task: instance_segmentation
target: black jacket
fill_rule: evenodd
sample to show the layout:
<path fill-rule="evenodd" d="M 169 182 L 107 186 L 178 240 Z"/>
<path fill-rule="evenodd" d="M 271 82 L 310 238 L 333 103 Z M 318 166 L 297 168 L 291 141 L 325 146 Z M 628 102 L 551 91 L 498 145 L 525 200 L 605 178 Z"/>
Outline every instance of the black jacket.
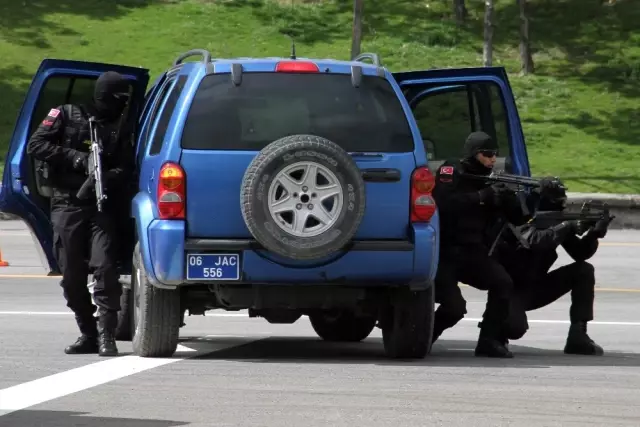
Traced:
<path fill-rule="evenodd" d="M 35 159 L 46 163 L 49 168 L 49 182 L 52 187 L 60 191 L 75 194 L 87 178 L 86 174 L 73 169 L 74 158 L 78 152 L 88 153 L 90 149 L 89 116 L 92 108 L 67 104 L 51 109 L 44 120 L 40 124 L 29 140 L 27 147 L 27 153 Z M 98 123 L 98 133 L 103 142 L 102 164 L 104 176 L 103 181 L 106 189 L 124 187 L 129 181 L 133 164 L 133 156 L 131 134 L 126 126 L 119 128 L 118 123 Z"/>
<path fill-rule="evenodd" d="M 440 246 L 445 250 L 472 245 L 481 245 L 488 248 L 493 242 L 492 237 L 499 228 L 502 213 L 513 222 L 518 223 L 521 212 L 514 204 L 505 208 L 497 208 L 492 199 L 483 197 L 481 190 L 486 189 L 489 185 L 484 180 L 463 179 L 460 174 L 467 173 L 478 175 L 488 175 L 491 170 L 473 162 L 445 161 L 436 172 L 436 183 L 433 193 L 439 212 L 441 228 Z"/>

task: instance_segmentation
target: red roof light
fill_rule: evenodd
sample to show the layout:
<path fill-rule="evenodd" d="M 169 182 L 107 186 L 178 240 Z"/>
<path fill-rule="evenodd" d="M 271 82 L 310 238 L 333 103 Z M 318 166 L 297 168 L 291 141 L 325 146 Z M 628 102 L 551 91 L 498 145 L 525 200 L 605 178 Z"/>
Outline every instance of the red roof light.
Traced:
<path fill-rule="evenodd" d="M 304 73 L 315 73 L 319 72 L 319 68 L 316 64 L 311 62 L 289 61 L 285 61 L 283 62 L 279 62 L 276 66 L 276 72 L 281 72 Z"/>

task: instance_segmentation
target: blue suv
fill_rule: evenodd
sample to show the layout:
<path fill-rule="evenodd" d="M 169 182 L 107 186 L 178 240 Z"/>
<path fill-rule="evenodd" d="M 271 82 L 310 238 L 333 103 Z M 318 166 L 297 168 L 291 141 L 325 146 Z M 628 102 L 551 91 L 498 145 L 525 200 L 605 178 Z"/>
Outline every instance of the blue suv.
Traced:
<path fill-rule="evenodd" d="M 185 313 L 197 315 L 211 309 L 248 310 L 250 317 L 264 317 L 268 322 L 292 324 L 305 314 L 322 340 L 359 342 L 380 326 L 386 355 L 397 358 L 422 358 L 430 352 L 435 302 L 433 282 L 438 266 L 439 240 L 438 211 L 433 199 L 434 171 L 444 159 L 458 156 L 467 133 L 481 129 L 497 138 L 506 170 L 528 176 L 529 170 L 517 109 L 503 68 L 469 68 L 390 73 L 374 54 L 363 54 L 351 61 L 292 58 L 259 58 L 213 59 L 208 51 L 197 49 L 182 54 L 148 89 L 149 70 L 108 64 L 49 59 L 41 62 L 18 117 L 4 171 L 0 210 L 20 216 L 40 243 L 44 263 L 52 275 L 60 274 L 52 250 L 52 232 L 49 216 L 50 193 L 39 165 L 26 155 L 26 142 L 51 106 L 90 101 L 95 79 L 103 72 L 114 69 L 130 79 L 132 100 L 123 119 L 135 123 L 131 140 L 136 152 L 136 178 L 129 188 L 118 189 L 117 199 L 124 200 L 119 218 L 121 243 L 119 267 L 125 284 L 117 338 L 132 340 L 135 354 L 148 357 L 166 357 L 175 353 Z M 184 61 L 198 54 L 200 61 Z"/>

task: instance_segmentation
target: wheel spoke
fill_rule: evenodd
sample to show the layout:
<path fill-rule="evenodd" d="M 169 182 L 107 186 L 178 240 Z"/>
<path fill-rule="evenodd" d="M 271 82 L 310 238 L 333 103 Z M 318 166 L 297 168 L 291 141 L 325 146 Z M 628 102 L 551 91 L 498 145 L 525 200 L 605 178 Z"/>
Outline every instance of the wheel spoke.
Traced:
<path fill-rule="evenodd" d="M 314 207 L 313 211 L 311 211 L 311 215 L 317 219 L 319 221 L 324 224 L 329 224 L 332 220 L 333 219 L 330 213 L 326 211 L 326 209 L 320 204 L 316 204 Z"/>
<path fill-rule="evenodd" d="M 339 194 L 340 192 L 340 187 L 336 184 L 333 184 L 325 186 L 319 187 L 314 191 L 316 194 L 319 201 L 321 201 L 329 197 L 331 197 Z"/>
<path fill-rule="evenodd" d="M 293 193 L 300 192 L 300 183 L 296 182 L 292 177 L 287 174 L 280 174 L 277 179 L 280 184 L 284 187 L 290 197 Z"/>
<path fill-rule="evenodd" d="M 305 172 L 304 176 L 302 180 L 302 185 L 308 187 L 308 191 L 314 191 L 316 187 L 318 168 L 315 164 L 309 164 Z"/>
<path fill-rule="evenodd" d="M 290 195 L 289 195 L 284 198 L 272 204 L 272 212 L 276 214 L 284 212 L 295 211 L 298 200 L 294 198 Z"/>
<path fill-rule="evenodd" d="M 309 215 L 309 211 L 302 209 L 304 210 L 296 211 L 296 212 L 294 216 L 293 231 L 297 233 L 302 233 L 306 227 L 306 223 Z"/>

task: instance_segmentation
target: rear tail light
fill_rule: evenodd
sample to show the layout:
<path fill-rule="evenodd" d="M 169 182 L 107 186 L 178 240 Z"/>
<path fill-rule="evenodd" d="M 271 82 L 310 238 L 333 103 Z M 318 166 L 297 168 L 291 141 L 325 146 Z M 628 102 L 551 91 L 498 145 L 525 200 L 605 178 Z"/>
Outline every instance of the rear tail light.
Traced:
<path fill-rule="evenodd" d="M 319 72 L 319 68 L 316 64 L 312 62 L 296 61 L 283 61 L 277 63 L 275 71 L 278 72 L 304 73 L 315 73 Z"/>
<path fill-rule="evenodd" d="M 166 162 L 160 170 L 157 191 L 157 205 L 159 213 L 161 219 L 185 219 L 186 194 L 186 176 L 183 169 L 178 164 L 171 162 Z"/>
<path fill-rule="evenodd" d="M 420 167 L 414 170 L 411 179 L 411 223 L 422 222 L 429 222 L 436 210 L 436 203 L 432 196 L 432 192 L 435 186 L 435 178 L 431 171 L 426 167 Z"/>

